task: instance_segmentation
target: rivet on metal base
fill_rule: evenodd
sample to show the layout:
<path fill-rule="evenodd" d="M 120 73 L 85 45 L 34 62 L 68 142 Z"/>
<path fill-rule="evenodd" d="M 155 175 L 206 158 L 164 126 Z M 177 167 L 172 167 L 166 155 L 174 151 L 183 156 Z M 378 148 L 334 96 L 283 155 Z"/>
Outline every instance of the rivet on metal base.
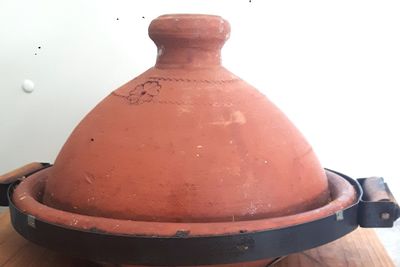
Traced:
<path fill-rule="evenodd" d="M 35 228 L 36 228 L 35 217 L 31 215 L 28 215 L 27 218 L 27 223 L 30 227 Z"/>
<path fill-rule="evenodd" d="M 344 215 L 342 210 L 337 212 L 336 213 L 336 221 L 340 221 L 344 220 Z"/>
<path fill-rule="evenodd" d="M 383 213 L 381 213 L 380 218 L 383 220 L 387 220 L 391 218 L 389 217 L 391 217 L 389 213 L 385 212 Z"/>

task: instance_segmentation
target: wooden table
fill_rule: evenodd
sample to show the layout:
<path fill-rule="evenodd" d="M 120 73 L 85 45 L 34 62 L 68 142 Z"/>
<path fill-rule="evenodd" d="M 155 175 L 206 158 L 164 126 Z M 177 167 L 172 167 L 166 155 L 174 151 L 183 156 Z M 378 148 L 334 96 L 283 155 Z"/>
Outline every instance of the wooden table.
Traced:
<path fill-rule="evenodd" d="M 360 228 L 352 233 L 336 241 L 320 247 L 299 253 L 290 255 L 274 265 L 274 267 L 282 267 L 286 266 L 305 267 L 321 266 L 332 267 L 375 267 L 394 267 L 394 265 L 372 229 L 364 229 Z M 0 213 L 0 266 L 4 267 L 91 267 L 99 266 L 98 264 L 71 258 L 40 247 L 25 240 L 15 232 L 10 223 L 9 212 Z"/>

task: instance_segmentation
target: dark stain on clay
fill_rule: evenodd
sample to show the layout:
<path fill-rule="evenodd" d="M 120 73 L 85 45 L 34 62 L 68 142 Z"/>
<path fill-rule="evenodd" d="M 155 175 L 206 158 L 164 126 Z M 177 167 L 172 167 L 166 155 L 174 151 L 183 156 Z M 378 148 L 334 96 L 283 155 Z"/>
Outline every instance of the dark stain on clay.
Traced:
<path fill-rule="evenodd" d="M 92 227 L 88 229 L 89 232 L 94 233 L 98 233 L 103 234 L 107 233 L 107 232 L 96 227 Z"/>
<path fill-rule="evenodd" d="M 190 232 L 191 231 L 185 230 L 178 230 L 175 235 L 175 237 L 181 238 L 185 238 L 189 236 Z"/>

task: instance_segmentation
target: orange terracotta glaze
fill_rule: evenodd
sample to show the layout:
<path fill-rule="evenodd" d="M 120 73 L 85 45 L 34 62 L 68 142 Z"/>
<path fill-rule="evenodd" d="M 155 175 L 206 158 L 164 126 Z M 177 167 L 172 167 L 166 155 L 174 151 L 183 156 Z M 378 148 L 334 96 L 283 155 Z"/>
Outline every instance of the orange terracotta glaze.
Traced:
<path fill-rule="evenodd" d="M 220 50 L 230 33 L 229 23 L 218 16 L 192 15 L 167 15 L 154 19 L 149 28 L 149 34 L 158 47 L 157 62 L 155 66 L 113 92 L 95 107 L 81 122 L 73 132 L 58 155 L 47 182 L 44 198 L 44 204 L 63 210 L 93 216 L 146 221 L 173 222 L 216 222 L 265 218 L 292 214 L 318 207 L 326 203 L 329 197 L 328 186 L 325 174 L 312 149 L 302 135 L 281 111 L 257 90 L 221 66 Z"/>

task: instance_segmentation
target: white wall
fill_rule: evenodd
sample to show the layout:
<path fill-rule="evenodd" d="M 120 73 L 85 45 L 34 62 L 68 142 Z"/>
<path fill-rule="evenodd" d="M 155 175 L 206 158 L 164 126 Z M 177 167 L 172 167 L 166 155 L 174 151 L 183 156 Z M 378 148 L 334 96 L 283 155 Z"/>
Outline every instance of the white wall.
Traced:
<path fill-rule="evenodd" d="M 147 36 L 147 28 L 150 20 L 163 13 L 210 13 L 222 15 L 231 22 L 232 34 L 224 49 L 224 65 L 258 88 L 282 108 L 306 136 L 318 154 L 324 166 L 335 169 L 355 177 L 374 175 L 385 176 L 400 200 L 400 170 L 397 164 L 400 160 L 400 103 L 400 1 L 271 1 L 254 0 L 218 1 L 214 0 L 158 1 L 90 1 L 0 0 L 0 172 L 4 172 L 31 161 L 52 161 L 73 128 L 90 109 L 113 89 L 131 79 L 154 64 L 156 49 Z M 35 92 L 28 94 L 20 90 L 23 79 L 31 79 L 36 85 Z"/>

